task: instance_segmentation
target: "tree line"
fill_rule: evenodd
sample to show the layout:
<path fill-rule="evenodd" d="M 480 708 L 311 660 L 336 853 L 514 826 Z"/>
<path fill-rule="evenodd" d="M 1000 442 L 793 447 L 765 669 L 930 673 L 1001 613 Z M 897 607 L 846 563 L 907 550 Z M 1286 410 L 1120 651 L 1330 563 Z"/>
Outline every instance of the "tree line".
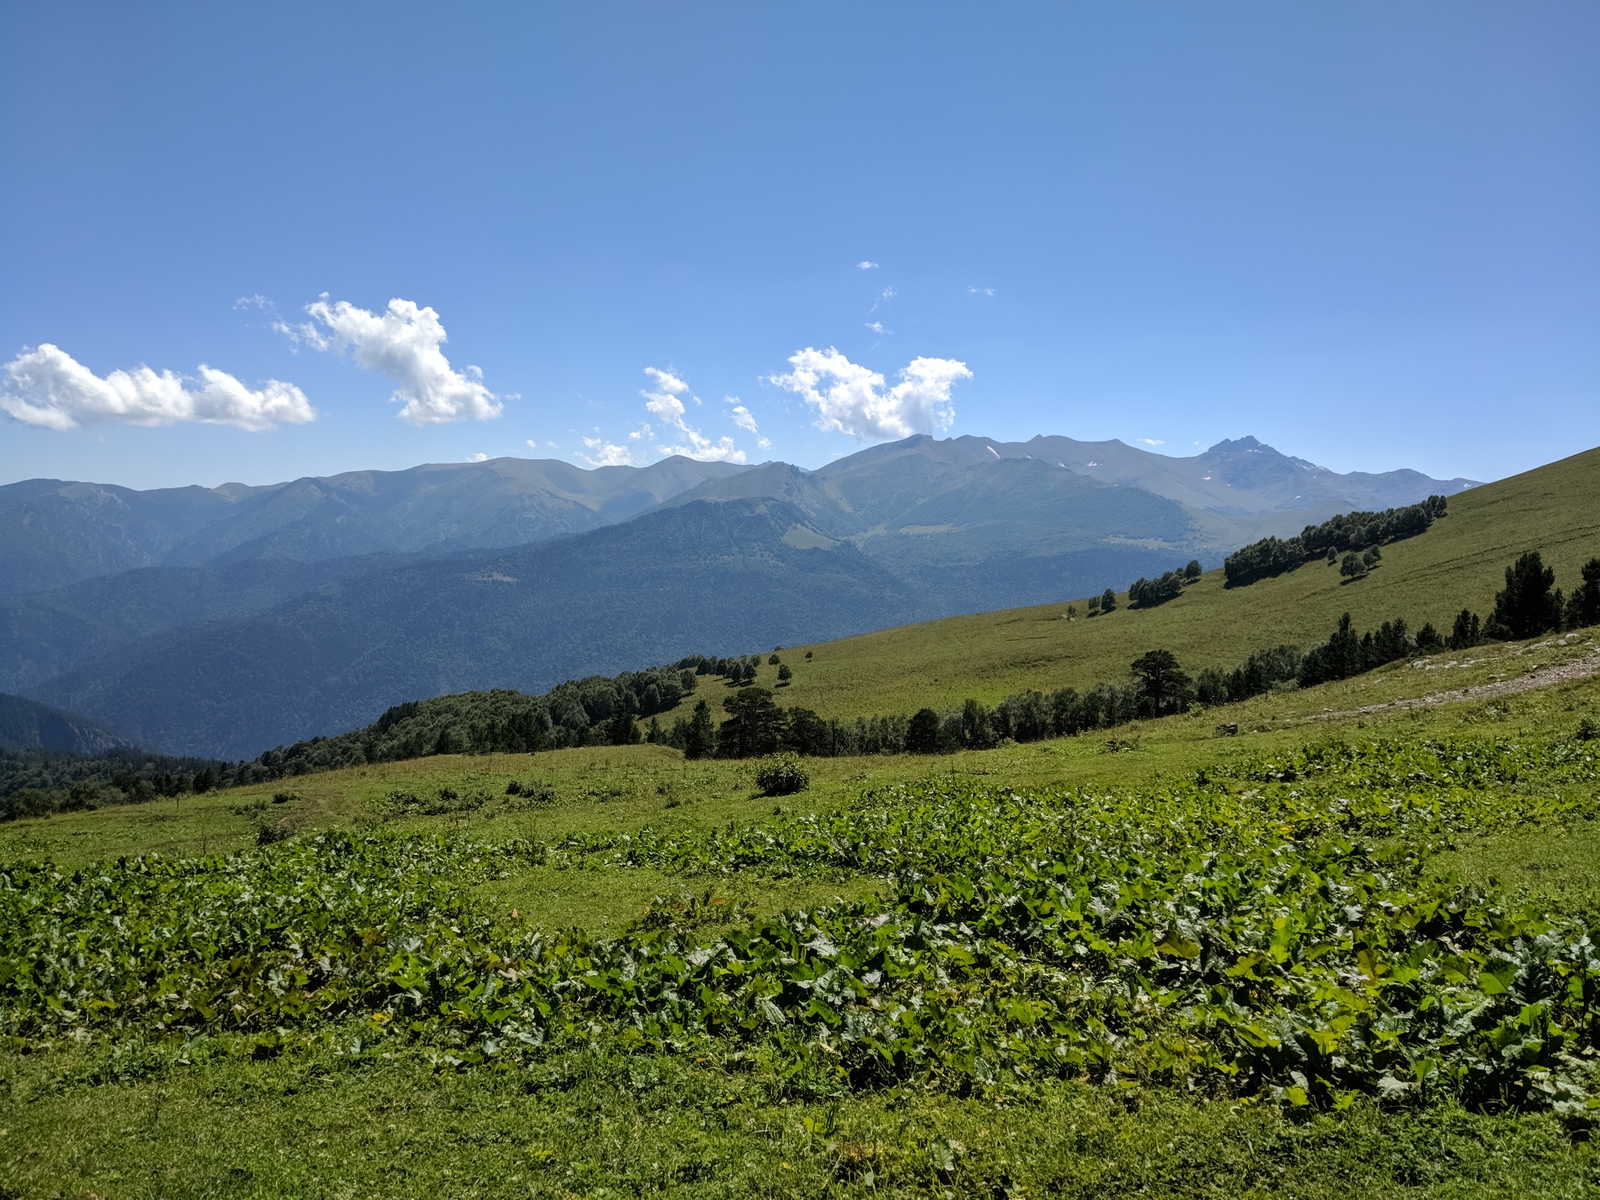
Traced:
<path fill-rule="evenodd" d="M 231 782 L 234 764 L 200 758 L 157 755 L 136 749 L 118 749 L 91 756 L 62 751 L 32 748 L 0 751 L 0 821 L 155 800 L 208 792 Z"/>
<path fill-rule="evenodd" d="M 524 753 L 574 746 L 650 742 L 677 747 L 689 757 L 751 758 L 786 751 L 815 757 L 944 752 L 1083 733 L 1208 706 L 1237 702 L 1288 684 L 1307 687 L 1359 674 L 1410 655 L 1465 649 L 1488 640 L 1515 640 L 1600 624 L 1600 557 L 1587 560 L 1570 595 L 1564 595 L 1538 551 L 1529 551 L 1505 569 L 1505 582 L 1485 620 L 1466 607 L 1455 616 L 1448 636 L 1426 623 L 1414 635 L 1399 617 L 1358 635 L 1346 613 L 1328 639 L 1304 652 L 1289 644 L 1258 650 L 1232 669 L 1207 668 L 1192 679 L 1170 651 L 1156 648 L 1133 661 L 1127 678 L 1086 687 L 1020 691 L 991 706 L 970 698 L 957 709 L 841 719 L 777 703 L 777 691 L 754 683 L 763 656 L 692 656 L 649 670 L 568 681 L 539 696 L 507 690 L 472 692 L 395 705 L 369 726 L 341 735 L 309 739 L 236 764 L 123 750 L 88 759 L 61 751 L 0 751 L 0 820 L 189 794 L 351 766 L 452 753 Z M 723 679 L 736 688 L 722 701 L 720 718 L 704 698 L 665 728 L 659 716 L 677 707 L 709 676 Z M 766 659 L 781 689 L 793 674 L 776 649 Z"/>
<path fill-rule="evenodd" d="M 943 714 L 926 707 L 907 717 L 825 719 L 802 707 L 781 708 L 770 689 L 750 688 L 722 701 L 727 717 L 718 725 L 706 700 L 700 699 L 690 717 L 679 717 L 668 730 L 653 722 L 647 739 L 678 747 L 689 757 L 748 758 L 786 752 L 823 757 L 883 753 L 941 753 L 1079 734 L 1143 719 L 1183 713 L 1196 703 L 1209 707 L 1241 701 L 1285 685 L 1308 687 L 1357 675 L 1416 654 L 1466 648 L 1487 639 L 1517 640 L 1569 628 L 1600 625 L 1600 557 L 1581 567 L 1579 587 L 1566 599 L 1554 585 L 1554 573 L 1533 550 L 1505 569 L 1505 582 L 1487 622 L 1465 609 L 1446 638 L 1427 622 L 1412 636 L 1404 618 L 1387 619 L 1375 629 L 1357 633 L 1347 612 L 1327 640 L 1305 651 L 1287 644 L 1256 651 L 1231 671 L 1209 667 L 1192 679 L 1168 649 L 1151 650 L 1130 664 L 1131 682 L 1101 682 L 1087 689 L 1030 690 L 1010 695 L 992 709 L 974 698 Z"/>
<path fill-rule="evenodd" d="M 1227 586 L 1241 586 L 1289 571 L 1318 558 L 1334 564 L 1340 554 L 1363 551 L 1423 533 L 1438 519 L 1446 515 L 1447 498 L 1436 494 L 1419 503 L 1378 512 L 1353 512 L 1337 515 L 1318 525 L 1307 525 L 1298 536 L 1285 539 L 1269 537 L 1246 546 L 1224 559 L 1224 573 Z"/>

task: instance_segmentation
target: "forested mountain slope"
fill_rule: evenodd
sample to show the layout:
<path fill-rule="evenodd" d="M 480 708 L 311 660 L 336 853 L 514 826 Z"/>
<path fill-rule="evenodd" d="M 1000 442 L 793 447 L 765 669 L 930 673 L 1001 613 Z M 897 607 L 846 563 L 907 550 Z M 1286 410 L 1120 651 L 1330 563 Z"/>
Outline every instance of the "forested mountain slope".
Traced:
<path fill-rule="evenodd" d="M 19 696 L 0 693 L 0 751 L 30 750 L 35 749 L 65 752 L 82 755 L 95 755 L 132 746 L 132 742 L 125 736 L 95 721 Z"/>
<path fill-rule="evenodd" d="M 143 745 L 183 753 L 247 758 L 272 745 L 365 724 L 392 703 L 489 685 L 541 691 L 571 676 L 619 671 L 710 649 L 761 646 L 913 621 L 930 610 L 914 590 L 850 546 L 807 548 L 801 512 L 776 501 L 687 505 L 559 542 L 504 552 L 476 552 L 410 565 L 318 591 L 252 617 L 191 627 L 148 639 L 33 690 L 40 697 L 114 721 Z"/>

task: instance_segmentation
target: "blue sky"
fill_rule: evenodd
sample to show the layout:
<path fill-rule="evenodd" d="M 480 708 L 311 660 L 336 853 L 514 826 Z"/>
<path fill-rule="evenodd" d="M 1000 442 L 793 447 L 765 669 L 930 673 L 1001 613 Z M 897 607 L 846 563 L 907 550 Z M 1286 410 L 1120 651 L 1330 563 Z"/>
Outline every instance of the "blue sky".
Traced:
<path fill-rule="evenodd" d="M 1441 476 L 1497 477 L 1600 444 L 1600 6 L 1451 4 L 705 5 L 5 5 L 0 8 L 0 361 L 0 481 L 50 475 L 149 486 L 279 478 L 509 454 L 648 462 L 670 447 L 813 465 L 910 428 L 1018 439 L 1040 432 L 1126 440 L 1176 454 L 1247 433 L 1340 470 L 1413 466 Z"/>

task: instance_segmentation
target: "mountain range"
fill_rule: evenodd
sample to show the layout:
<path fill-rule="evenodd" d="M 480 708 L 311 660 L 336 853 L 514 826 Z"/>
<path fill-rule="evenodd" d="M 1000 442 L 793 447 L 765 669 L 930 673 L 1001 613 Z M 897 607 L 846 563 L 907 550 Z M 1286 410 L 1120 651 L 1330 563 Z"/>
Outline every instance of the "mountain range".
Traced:
<path fill-rule="evenodd" d="M 146 490 L 36 479 L 0 489 L 0 688 L 89 716 L 156 750 L 235 757 L 364 723 L 393 702 L 471 688 L 500 686 L 539 691 L 572 676 L 625 670 L 694 653 L 732 653 L 847 635 L 911 621 L 1080 596 L 1199 559 L 1209 566 L 1242 543 L 1354 509 L 1384 508 L 1474 486 L 1410 472 L 1338 474 L 1244 437 L 1181 459 L 1121 444 L 1042 436 L 1022 443 L 918 437 L 865 449 L 812 472 L 777 461 L 750 467 L 669 457 L 648 467 L 578 468 L 561 461 L 505 459 L 303 479 L 278 485 Z"/>

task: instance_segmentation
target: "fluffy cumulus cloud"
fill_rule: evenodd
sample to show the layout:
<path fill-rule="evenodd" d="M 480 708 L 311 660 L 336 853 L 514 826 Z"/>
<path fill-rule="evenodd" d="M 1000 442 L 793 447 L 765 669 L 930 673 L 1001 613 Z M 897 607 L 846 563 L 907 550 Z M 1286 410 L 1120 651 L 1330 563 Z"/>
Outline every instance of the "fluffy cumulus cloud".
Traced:
<path fill-rule="evenodd" d="M 392 399 L 402 405 L 398 417 L 417 426 L 470 419 L 487 420 L 502 415 L 502 399 L 487 388 L 477 366 L 455 371 L 441 349 L 448 337 L 436 311 L 405 299 L 392 299 L 383 314 L 366 311 L 345 300 L 330 304 L 326 295 L 305 308 L 312 321 L 294 327 L 280 321 L 276 327 L 299 343 L 334 353 L 348 352 L 359 366 L 385 374 L 398 385 Z"/>
<path fill-rule="evenodd" d="M 141 366 L 131 371 L 117 370 L 102 378 L 51 343 L 21 353 L 5 365 L 0 387 L 0 409 L 22 423 L 59 430 L 100 423 L 159 425 L 186 422 L 233 425 L 257 432 L 281 423 L 301 424 L 314 420 L 316 412 L 298 386 L 271 379 L 255 390 L 228 373 L 201 364 L 196 378 Z"/>
<path fill-rule="evenodd" d="M 857 438 L 896 439 L 919 433 L 944 432 L 955 417 L 951 395 L 954 384 L 973 375 L 963 362 L 947 359 L 919 357 L 898 372 L 899 382 L 890 388 L 882 374 L 853 363 L 833 347 L 823 352 L 807 347 L 789 358 L 791 372 L 769 377 L 772 383 L 798 395 L 819 414 L 815 425 L 822 430 L 845 432 Z"/>
<path fill-rule="evenodd" d="M 682 399 L 683 395 L 693 397 L 686 382 L 670 372 L 647 366 L 645 373 L 653 379 L 654 386 L 641 390 L 641 394 L 646 400 L 646 409 L 661 422 L 679 428 L 684 428 L 684 419 L 687 411 Z"/>
<path fill-rule="evenodd" d="M 583 436 L 582 441 L 591 453 L 578 455 L 592 466 L 627 466 L 633 463 L 632 454 L 626 446 L 609 443 L 600 437 L 591 437 Z"/>

